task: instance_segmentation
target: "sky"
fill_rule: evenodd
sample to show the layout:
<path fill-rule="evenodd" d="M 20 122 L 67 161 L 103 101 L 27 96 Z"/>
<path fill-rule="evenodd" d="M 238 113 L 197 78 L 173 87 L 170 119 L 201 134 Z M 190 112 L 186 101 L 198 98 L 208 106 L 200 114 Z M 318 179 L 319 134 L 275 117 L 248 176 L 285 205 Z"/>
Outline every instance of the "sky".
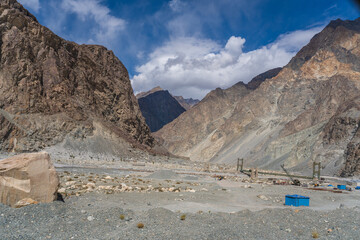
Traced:
<path fill-rule="evenodd" d="M 149 90 L 154 87 L 159 86 L 170 91 L 174 95 L 201 99 L 210 91 L 218 87 L 227 88 L 240 81 L 247 83 L 255 76 L 267 70 L 286 65 L 289 61 L 313 36 L 324 28 L 330 21 L 338 18 L 352 20 L 360 16 L 360 9 L 350 0 L 198 0 L 49 0 L 18 0 L 44 25 L 63 38 L 81 44 L 101 44 L 113 51 L 126 67 L 135 93 Z"/>

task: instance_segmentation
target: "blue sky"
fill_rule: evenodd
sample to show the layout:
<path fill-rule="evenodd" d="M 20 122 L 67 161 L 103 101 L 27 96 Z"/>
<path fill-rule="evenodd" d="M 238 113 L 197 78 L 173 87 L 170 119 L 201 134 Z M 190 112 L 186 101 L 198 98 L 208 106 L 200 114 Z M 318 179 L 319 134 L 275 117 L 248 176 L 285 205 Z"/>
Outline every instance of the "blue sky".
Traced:
<path fill-rule="evenodd" d="M 101 44 L 112 50 L 128 69 L 131 81 L 135 92 L 146 91 L 158 85 L 176 95 L 200 98 L 217 87 L 229 87 L 239 81 L 247 82 L 256 75 L 272 68 L 285 65 L 301 47 L 307 44 L 310 39 L 333 19 L 356 19 L 359 15 L 359 11 L 351 0 L 210 0 L 147 0 L 19 0 L 26 8 L 36 16 L 40 23 L 46 26 L 63 38 L 80 43 Z"/>

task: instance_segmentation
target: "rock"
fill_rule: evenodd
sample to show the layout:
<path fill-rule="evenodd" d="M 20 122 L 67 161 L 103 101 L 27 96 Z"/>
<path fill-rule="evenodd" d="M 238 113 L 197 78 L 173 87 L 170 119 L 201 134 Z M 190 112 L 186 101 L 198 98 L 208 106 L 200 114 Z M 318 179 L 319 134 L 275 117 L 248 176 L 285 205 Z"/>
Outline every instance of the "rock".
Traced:
<path fill-rule="evenodd" d="M 14 206 L 15 208 L 19 208 L 29 205 L 34 204 L 38 204 L 38 202 L 30 198 L 26 198 L 24 199 L 23 199 L 17 202 Z"/>
<path fill-rule="evenodd" d="M 270 199 L 264 195 L 258 195 L 257 197 L 263 200 L 267 201 Z"/>
<path fill-rule="evenodd" d="M 67 186 L 71 186 L 76 184 L 76 181 L 69 181 L 64 184 Z"/>
<path fill-rule="evenodd" d="M 49 154 L 45 152 L 41 152 L 39 153 L 32 153 L 17 155 L 0 161 L 0 202 L 13 207 L 21 200 L 29 198 L 41 203 L 53 202 L 57 197 L 57 192 L 59 185 L 59 179 L 55 169 L 50 160 Z"/>
<path fill-rule="evenodd" d="M 95 218 L 92 216 L 88 216 L 87 219 L 89 221 L 93 221 Z"/>
<path fill-rule="evenodd" d="M 93 183 L 87 183 L 86 186 L 88 189 L 93 189 L 97 186 Z"/>
<path fill-rule="evenodd" d="M 62 194 L 66 193 L 66 189 L 65 188 L 61 188 L 58 190 L 59 191 L 57 192 Z"/>
<path fill-rule="evenodd" d="M 193 189 L 187 189 L 184 191 L 194 193 L 197 191 Z"/>

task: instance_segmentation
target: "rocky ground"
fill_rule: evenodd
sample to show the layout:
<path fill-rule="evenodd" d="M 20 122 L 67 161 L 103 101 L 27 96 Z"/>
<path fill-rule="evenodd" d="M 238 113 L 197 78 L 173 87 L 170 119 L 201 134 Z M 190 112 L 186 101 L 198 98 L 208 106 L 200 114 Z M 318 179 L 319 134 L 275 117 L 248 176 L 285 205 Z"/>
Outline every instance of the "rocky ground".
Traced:
<path fill-rule="evenodd" d="M 259 180 L 252 180 L 245 175 L 226 172 L 221 175 L 217 173 L 182 169 L 166 170 L 156 170 L 137 166 L 130 169 L 82 167 L 56 165 L 61 181 L 60 191 L 64 197 L 65 202 L 56 202 L 48 204 L 38 204 L 15 209 L 0 204 L 0 239 L 246 239 L 358 239 L 360 219 L 360 191 L 356 190 L 339 193 L 328 191 L 309 190 L 315 182 L 308 180 L 302 181 L 303 186 L 287 185 L 288 179 L 260 176 Z M 285 194 L 297 194 L 310 196 L 310 207 L 289 207 L 284 205 Z M 333 189 L 327 185 L 345 182 L 337 179 L 326 179 L 318 188 Z M 224 180 L 219 180 L 219 176 L 224 176 Z"/>

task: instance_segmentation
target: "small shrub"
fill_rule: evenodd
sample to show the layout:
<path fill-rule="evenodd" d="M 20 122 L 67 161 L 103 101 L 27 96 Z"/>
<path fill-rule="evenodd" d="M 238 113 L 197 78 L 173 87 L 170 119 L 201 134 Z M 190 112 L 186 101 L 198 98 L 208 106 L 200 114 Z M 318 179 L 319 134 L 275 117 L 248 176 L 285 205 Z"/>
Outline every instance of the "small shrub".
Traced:
<path fill-rule="evenodd" d="M 125 218 L 125 217 L 122 213 L 120 216 L 121 221 L 122 220 L 126 219 Z"/>
<path fill-rule="evenodd" d="M 140 223 L 137 224 L 137 228 L 143 228 L 144 226 L 144 224 L 140 222 Z"/>
<path fill-rule="evenodd" d="M 181 214 L 180 220 L 182 220 L 182 221 L 186 219 L 186 215 L 184 213 L 182 216 Z"/>
<path fill-rule="evenodd" d="M 313 231 L 312 234 L 312 238 L 316 239 L 319 238 L 319 233 L 317 231 Z"/>

